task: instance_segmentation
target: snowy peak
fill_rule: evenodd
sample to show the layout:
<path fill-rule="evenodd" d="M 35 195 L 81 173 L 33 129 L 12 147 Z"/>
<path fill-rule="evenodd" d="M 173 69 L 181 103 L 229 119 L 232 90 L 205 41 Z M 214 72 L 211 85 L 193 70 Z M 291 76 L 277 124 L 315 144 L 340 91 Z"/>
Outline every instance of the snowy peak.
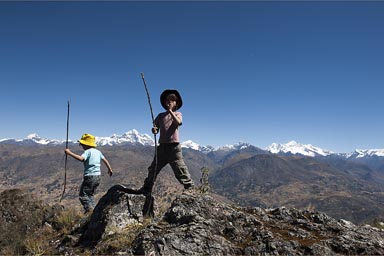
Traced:
<path fill-rule="evenodd" d="M 298 143 L 295 141 L 291 141 L 285 144 L 272 143 L 269 147 L 266 148 L 266 150 L 276 154 L 282 153 L 285 154 L 299 154 L 301 155 L 313 157 L 318 156 L 326 156 L 334 153 L 332 151 L 326 150 L 313 146 L 310 144 L 302 144 Z"/>
<path fill-rule="evenodd" d="M 121 135 L 114 134 L 109 137 L 96 137 L 96 144 L 100 146 L 111 145 L 109 146 L 128 143 L 131 144 L 138 144 L 146 146 L 150 146 L 154 145 L 154 141 L 149 135 L 145 134 L 140 134 L 137 130 L 133 129 Z M 46 145 L 57 145 L 64 144 L 65 141 L 46 139 L 47 138 L 42 138 L 35 133 L 33 133 L 22 139 L 4 139 L 0 140 L 0 143 L 7 144 L 31 145 L 35 144 Z"/>
<path fill-rule="evenodd" d="M 209 146 L 202 146 L 196 143 L 191 140 L 187 140 L 187 141 L 181 143 L 181 147 L 183 148 L 187 148 L 203 152 L 204 153 L 208 153 L 214 151 L 215 149 L 214 147 L 207 145 Z"/>
<path fill-rule="evenodd" d="M 188 140 L 186 141 L 182 143 L 181 142 L 181 147 L 186 148 L 188 148 L 196 150 L 200 150 L 201 146 L 200 145 L 196 143 L 191 140 Z"/>
<path fill-rule="evenodd" d="M 40 136 L 35 133 L 31 133 L 33 134 L 29 134 L 25 139 L 4 139 L 0 140 L 0 143 L 14 144 L 29 145 L 35 144 L 48 145 L 59 145 L 65 142 L 58 140 L 52 140 L 40 137 Z"/>
<path fill-rule="evenodd" d="M 59 140 L 52 140 L 45 138 L 43 138 L 39 136 L 35 133 L 33 134 L 28 135 L 26 140 L 29 140 L 36 143 L 44 145 L 58 145 L 64 142 L 61 141 Z"/>
<path fill-rule="evenodd" d="M 133 129 L 121 135 L 119 135 L 113 134 L 112 136 L 108 137 L 96 137 L 96 144 L 102 146 L 109 145 L 109 146 L 128 143 L 133 144 L 138 144 L 146 146 L 152 146 L 154 145 L 154 141 L 149 135 L 145 134 L 140 134 L 137 130 Z"/>
<path fill-rule="evenodd" d="M 251 144 L 247 143 L 241 142 L 231 145 L 226 145 L 219 147 L 214 147 L 209 145 L 207 146 L 202 146 L 190 140 L 188 140 L 180 144 L 184 148 L 188 148 L 200 151 L 204 153 L 209 153 L 215 151 L 226 151 L 226 152 L 244 149 L 249 147 L 252 146 Z"/>
<path fill-rule="evenodd" d="M 221 147 L 216 148 L 216 150 L 229 151 L 239 150 L 249 148 L 247 147 L 253 146 L 250 143 L 241 142 L 231 145 L 225 145 Z"/>
<path fill-rule="evenodd" d="M 29 134 L 26 138 L 27 139 L 33 140 L 34 139 L 39 139 L 37 140 L 42 139 L 35 133 L 31 133 L 33 134 Z"/>
<path fill-rule="evenodd" d="M 379 157 L 384 157 L 384 149 L 369 149 L 365 150 L 361 149 L 357 149 L 353 152 L 348 154 L 343 155 L 347 158 L 361 158 L 378 156 Z"/>

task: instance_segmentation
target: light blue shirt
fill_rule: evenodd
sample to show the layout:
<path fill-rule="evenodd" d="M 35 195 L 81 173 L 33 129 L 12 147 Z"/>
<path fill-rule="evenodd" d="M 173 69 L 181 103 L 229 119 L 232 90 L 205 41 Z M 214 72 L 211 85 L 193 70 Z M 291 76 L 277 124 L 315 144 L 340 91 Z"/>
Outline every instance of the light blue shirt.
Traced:
<path fill-rule="evenodd" d="M 105 158 L 104 157 L 102 153 L 98 150 L 94 148 L 90 148 L 90 149 L 85 150 L 81 156 L 84 158 L 84 176 L 102 175 L 101 174 L 101 168 L 100 170 L 101 160 Z"/>

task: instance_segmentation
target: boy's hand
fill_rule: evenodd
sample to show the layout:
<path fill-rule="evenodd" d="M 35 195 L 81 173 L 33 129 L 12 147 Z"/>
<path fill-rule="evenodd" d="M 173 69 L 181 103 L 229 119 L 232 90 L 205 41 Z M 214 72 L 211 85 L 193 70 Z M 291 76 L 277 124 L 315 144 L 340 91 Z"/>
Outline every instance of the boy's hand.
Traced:
<path fill-rule="evenodd" d="M 108 170 L 109 177 L 110 176 L 112 176 L 113 172 L 111 168 L 110 170 Z"/>
<path fill-rule="evenodd" d="M 70 149 L 67 148 L 64 150 L 65 154 L 70 154 L 71 153 Z"/>
<path fill-rule="evenodd" d="M 157 134 L 158 132 L 158 126 L 157 128 L 156 126 L 152 128 L 152 132 L 153 134 Z"/>

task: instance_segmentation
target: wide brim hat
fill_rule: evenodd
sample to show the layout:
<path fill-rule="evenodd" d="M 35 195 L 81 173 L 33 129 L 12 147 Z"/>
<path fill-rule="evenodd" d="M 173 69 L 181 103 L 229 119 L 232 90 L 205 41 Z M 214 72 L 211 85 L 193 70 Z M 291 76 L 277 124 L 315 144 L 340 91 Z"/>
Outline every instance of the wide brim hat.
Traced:
<path fill-rule="evenodd" d="M 78 142 L 84 145 L 92 147 L 96 147 L 97 146 L 95 142 L 95 136 L 94 136 L 90 134 L 85 133 L 85 135 L 84 133 L 79 141 L 78 139 Z"/>
<path fill-rule="evenodd" d="M 176 110 L 180 109 L 181 108 L 183 104 L 181 96 L 177 90 L 171 89 L 166 89 L 168 90 L 164 90 L 161 95 L 160 98 L 161 106 L 162 104 L 163 108 L 167 110 L 168 109 L 166 105 L 165 101 L 168 95 L 173 94 L 177 97 L 177 103 Z"/>

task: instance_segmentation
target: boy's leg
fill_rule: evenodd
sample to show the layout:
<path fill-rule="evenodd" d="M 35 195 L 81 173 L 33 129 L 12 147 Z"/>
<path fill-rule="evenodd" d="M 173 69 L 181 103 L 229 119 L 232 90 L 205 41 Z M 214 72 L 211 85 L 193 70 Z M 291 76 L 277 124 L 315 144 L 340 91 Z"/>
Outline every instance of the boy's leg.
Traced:
<path fill-rule="evenodd" d="M 90 183 L 89 185 L 89 180 L 85 177 L 84 177 L 80 188 L 79 195 L 79 199 L 85 211 L 88 209 L 89 201 L 89 197 L 87 195 L 86 191 L 89 191 Z"/>
<path fill-rule="evenodd" d="M 96 204 L 94 200 L 94 195 L 96 194 L 96 190 L 98 187 L 100 183 L 100 176 L 98 175 L 96 176 L 90 176 L 92 181 L 91 180 L 92 186 L 91 190 L 89 194 L 90 200 L 90 207 L 93 208 L 94 208 Z"/>
<path fill-rule="evenodd" d="M 172 160 L 170 164 L 175 175 L 175 176 L 181 184 L 183 184 L 184 188 L 188 189 L 194 186 L 194 182 L 191 178 L 188 168 L 185 163 L 182 154 L 181 146 L 177 145 L 173 150 L 172 155 Z"/>
<path fill-rule="evenodd" d="M 85 212 L 88 212 L 93 206 L 94 208 L 94 196 L 96 188 L 99 186 L 100 182 L 100 176 L 84 176 L 84 177 L 80 190 L 79 195 L 79 199 L 84 208 Z"/>
<path fill-rule="evenodd" d="M 156 179 L 158 175 L 161 170 L 167 163 L 164 148 L 162 145 L 159 145 L 157 149 L 157 165 L 155 159 L 153 161 L 149 167 L 148 168 L 148 175 L 144 182 L 144 183 L 143 187 L 139 189 L 139 191 L 144 193 L 148 193 L 152 192 L 152 189 Z"/>

